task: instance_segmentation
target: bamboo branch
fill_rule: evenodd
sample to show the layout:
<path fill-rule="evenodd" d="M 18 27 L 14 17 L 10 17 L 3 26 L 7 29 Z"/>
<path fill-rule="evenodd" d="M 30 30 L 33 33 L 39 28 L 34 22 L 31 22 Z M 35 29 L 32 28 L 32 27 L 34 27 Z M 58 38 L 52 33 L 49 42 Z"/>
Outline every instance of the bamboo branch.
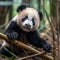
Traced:
<path fill-rule="evenodd" d="M 9 42 L 10 42 L 22 48 L 32 52 L 35 53 L 41 53 L 39 54 L 43 53 L 39 51 L 23 43 L 19 41 L 15 40 L 9 40 L 9 38 L 5 35 L 1 33 L 0 34 L 0 38 L 2 38 Z M 48 60 L 54 60 L 53 57 L 47 55 L 47 54 L 43 54 L 39 56 Z"/>
<path fill-rule="evenodd" d="M 41 52 L 43 53 L 39 53 L 31 55 L 21 58 L 15 59 L 16 60 L 23 60 L 34 57 L 44 54 L 46 52 Z"/>

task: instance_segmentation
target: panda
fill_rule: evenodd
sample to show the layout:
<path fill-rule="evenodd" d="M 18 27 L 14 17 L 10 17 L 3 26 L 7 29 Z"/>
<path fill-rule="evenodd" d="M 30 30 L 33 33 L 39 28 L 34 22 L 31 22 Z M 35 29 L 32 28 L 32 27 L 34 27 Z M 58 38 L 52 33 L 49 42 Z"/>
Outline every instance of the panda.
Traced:
<path fill-rule="evenodd" d="M 16 40 L 21 41 L 25 43 L 27 42 L 32 45 L 39 48 L 43 48 L 45 52 L 50 52 L 51 48 L 51 45 L 48 43 L 43 39 L 39 36 L 38 28 L 40 23 L 40 20 L 42 20 L 42 14 L 43 13 L 39 12 L 33 8 L 29 7 L 28 7 L 25 5 L 20 5 L 17 9 L 18 14 L 10 21 L 6 28 L 5 33 L 8 37 L 10 40 Z M 1 50 L 0 49 L 0 53 L 4 54 L 5 55 L 10 57 L 12 55 L 8 54 L 10 53 L 5 50 L 4 49 L 5 46 L 8 50 L 12 51 L 12 49 L 10 49 L 10 43 L 9 42 L 5 42 L 5 43 Z M 19 49 L 19 47 L 16 47 L 16 49 Z M 17 54 L 15 51 L 13 52 Z M 22 49 L 21 47 L 20 50 Z M 20 51 L 19 54 L 21 53 Z M 9 46 L 8 47 L 8 45 L 9 45 Z M 14 48 L 13 47 L 13 49 L 14 49 Z"/>

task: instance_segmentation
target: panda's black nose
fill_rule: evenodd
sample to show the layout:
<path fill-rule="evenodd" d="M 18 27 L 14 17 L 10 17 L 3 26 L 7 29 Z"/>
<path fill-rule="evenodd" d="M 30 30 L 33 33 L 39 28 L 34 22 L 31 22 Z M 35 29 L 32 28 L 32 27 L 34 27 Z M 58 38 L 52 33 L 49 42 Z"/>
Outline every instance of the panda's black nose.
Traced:
<path fill-rule="evenodd" d="M 31 27 L 31 25 L 27 24 L 24 25 L 27 27 Z"/>

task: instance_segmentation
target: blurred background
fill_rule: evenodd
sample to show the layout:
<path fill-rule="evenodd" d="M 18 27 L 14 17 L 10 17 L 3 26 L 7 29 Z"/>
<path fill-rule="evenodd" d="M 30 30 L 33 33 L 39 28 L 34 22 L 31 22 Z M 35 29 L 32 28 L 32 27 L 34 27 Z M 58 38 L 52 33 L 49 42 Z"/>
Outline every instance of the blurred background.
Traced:
<path fill-rule="evenodd" d="M 49 40 L 49 42 L 53 45 L 51 46 L 56 48 L 53 48 L 53 54 L 52 54 L 54 58 L 54 60 L 59 60 L 60 58 L 60 0 L 0 0 L 0 32 L 4 33 L 5 28 L 10 20 L 17 14 L 16 10 L 19 5 L 26 4 L 28 6 L 30 6 L 34 8 L 38 11 L 41 11 L 43 14 L 43 19 L 40 23 L 40 28 L 39 26 L 38 30 L 44 39 Z"/>

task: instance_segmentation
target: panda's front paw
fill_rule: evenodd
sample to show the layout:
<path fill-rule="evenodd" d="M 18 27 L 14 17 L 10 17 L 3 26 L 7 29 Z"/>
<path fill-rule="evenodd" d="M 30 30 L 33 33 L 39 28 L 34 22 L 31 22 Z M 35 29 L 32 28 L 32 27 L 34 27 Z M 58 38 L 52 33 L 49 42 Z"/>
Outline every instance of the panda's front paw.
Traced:
<path fill-rule="evenodd" d="M 6 33 L 6 35 L 7 35 L 9 39 L 14 39 L 14 40 L 18 38 L 18 36 L 19 36 L 17 32 L 12 32 L 10 33 Z"/>
<path fill-rule="evenodd" d="M 48 44 L 44 44 L 43 47 L 44 51 L 45 49 L 45 52 L 51 52 L 52 47 L 51 46 L 51 45 L 47 43 Z"/>

